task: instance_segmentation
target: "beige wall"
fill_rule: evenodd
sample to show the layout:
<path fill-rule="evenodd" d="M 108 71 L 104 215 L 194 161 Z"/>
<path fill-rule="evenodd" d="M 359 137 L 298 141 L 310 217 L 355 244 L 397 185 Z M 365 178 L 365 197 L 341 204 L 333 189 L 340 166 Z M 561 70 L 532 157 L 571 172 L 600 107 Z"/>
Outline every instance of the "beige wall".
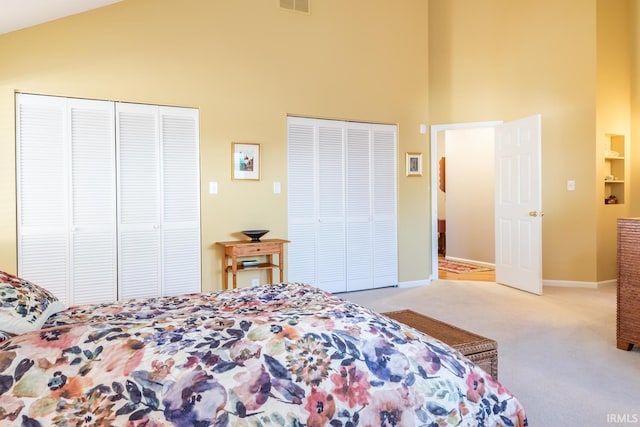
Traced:
<path fill-rule="evenodd" d="M 221 279 L 219 254 L 213 242 L 237 238 L 236 231 L 247 228 L 270 228 L 270 237 L 286 237 L 286 114 L 399 124 L 399 269 L 401 281 L 425 280 L 430 274 L 430 219 L 428 171 L 420 178 L 404 177 L 404 151 L 425 152 L 424 165 L 429 165 L 427 136 L 418 133 L 419 123 L 440 124 L 513 119 L 539 113 L 543 116 L 543 267 L 545 280 L 598 281 L 612 279 L 615 266 L 613 223 L 620 207 L 607 210 L 601 203 L 599 134 L 615 127 L 615 118 L 602 107 L 610 82 L 603 77 L 602 44 L 613 43 L 600 29 L 622 21 L 627 6 L 631 39 L 629 69 L 614 68 L 606 73 L 630 73 L 630 150 L 635 153 L 640 126 L 638 57 L 640 12 L 637 0 L 403 0 L 402 7 L 390 0 L 325 0 L 313 2 L 310 16 L 278 10 L 276 0 L 127 0 L 108 7 L 0 36 L 0 187 L 5 201 L 0 207 L 0 270 L 16 270 L 14 91 L 199 107 L 201 114 L 203 289 L 219 289 Z M 230 180 L 230 146 L 233 141 L 262 143 L 263 167 L 261 182 L 239 182 Z M 640 216 L 640 200 L 630 183 L 640 181 L 640 156 L 629 156 L 629 214 Z M 219 195 L 207 194 L 209 180 L 219 182 Z M 283 194 L 272 194 L 273 181 L 283 182 Z M 575 192 L 565 191 L 569 178 L 578 184 Z M 624 61 L 623 54 L 615 49 L 616 61 Z M 251 273 L 244 274 L 242 284 L 250 283 Z"/>
<path fill-rule="evenodd" d="M 203 272 L 203 290 L 218 289 L 221 283 L 220 256 L 214 242 L 239 238 L 238 231 L 249 228 L 270 228 L 269 237 L 287 237 L 286 114 L 398 124 L 399 133 L 399 281 L 425 280 L 430 274 L 430 249 L 428 172 L 418 179 L 404 177 L 404 151 L 428 151 L 428 136 L 419 133 L 419 124 L 427 121 L 428 104 L 427 69 L 427 3 L 423 0 L 403 0 L 402 5 L 385 0 L 325 0 L 313 2 L 310 16 L 279 10 L 276 0 L 126 0 L 111 6 L 0 36 L 0 184 L 5 201 L 0 207 L 0 270 L 16 271 L 16 260 L 14 92 L 18 91 L 67 96 L 198 107 L 200 111 Z M 254 142 L 262 144 L 262 178 L 261 182 L 231 181 L 231 142 Z M 208 195 L 208 181 L 218 181 L 219 195 Z M 273 181 L 282 182 L 283 193 L 273 194 Z M 251 282 L 253 272 L 240 276 L 241 286 Z"/>
<path fill-rule="evenodd" d="M 472 129 L 462 129 L 445 131 L 446 175 L 446 256 L 451 258 L 495 265 L 495 214 L 494 183 L 495 129 L 491 127 Z"/>
<path fill-rule="evenodd" d="M 595 205 L 598 216 L 598 238 L 596 248 L 597 254 L 598 280 L 617 278 L 617 218 L 630 216 L 630 168 L 626 168 L 625 178 L 624 204 L 614 205 L 604 205 L 603 200 L 605 196 L 603 181 L 606 174 L 603 160 L 605 147 L 608 139 L 606 133 L 625 136 L 625 162 L 631 162 L 630 147 L 630 106 L 631 66 L 629 0 L 597 0 L 597 68 L 596 129 L 596 171 L 595 182 L 599 191 Z"/>
<path fill-rule="evenodd" d="M 602 78 L 597 79 L 597 8 L 596 0 L 482 0 L 429 0 L 430 102 L 430 121 L 435 124 L 514 119 L 538 113 L 542 114 L 542 186 L 544 218 L 543 223 L 543 279 L 553 281 L 595 282 L 615 278 L 615 251 L 609 250 L 616 234 L 599 230 L 609 228 L 615 219 L 602 217 L 602 178 L 596 175 L 597 166 L 602 163 L 597 148 L 597 133 L 613 127 L 609 121 L 600 118 L 596 126 L 596 98 L 602 96 Z M 611 2 L 612 14 L 624 8 L 627 0 L 605 2 L 607 8 Z M 566 180 L 576 180 L 576 192 L 566 192 Z M 600 245 L 606 246 L 605 252 L 598 249 Z"/>
<path fill-rule="evenodd" d="M 640 184 L 640 78 L 640 29 L 637 27 L 640 22 L 640 0 L 631 0 L 630 5 L 629 19 L 630 21 L 630 49 L 632 53 L 631 58 L 631 95 L 630 99 L 631 107 L 631 148 L 632 156 L 629 161 L 630 167 L 630 187 L 636 186 L 635 191 L 630 191 L 630 216 L 635 217 L 640 217 L 640 190 L 637 189 Z"/>

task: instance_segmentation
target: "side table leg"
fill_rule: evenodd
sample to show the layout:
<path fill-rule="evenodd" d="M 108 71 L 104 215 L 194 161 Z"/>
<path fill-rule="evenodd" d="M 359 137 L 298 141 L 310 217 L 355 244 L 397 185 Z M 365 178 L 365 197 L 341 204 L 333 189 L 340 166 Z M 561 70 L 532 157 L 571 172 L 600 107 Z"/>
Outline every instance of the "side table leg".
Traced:
<path fill-rule="evenodd" d="M 237 276 L 236 278 L 237 272 L 237 258 L 235 254 L 235 252 L 232 256 L 231 260 L 232 274 L 232 283 L 233 289 L 237 289 Z"/>
<path fill-rule="evenodd" d="M 228 288 L 228 275 L 227 268 L 228 262 L 227 257 L 225 254 L 222 258 L 222 265 L 223 285 L 223 290 L 227 290 Z"/>
<path fill-rule="evenodd" d="M 273 282 L 273 268 L 269 268 L 267 271 L 267 284 L 272 284 Z M 271 266 L 273 263 L 273 255 L 271 254 L 270 253 L 267 257 L 267 261 Z"/>

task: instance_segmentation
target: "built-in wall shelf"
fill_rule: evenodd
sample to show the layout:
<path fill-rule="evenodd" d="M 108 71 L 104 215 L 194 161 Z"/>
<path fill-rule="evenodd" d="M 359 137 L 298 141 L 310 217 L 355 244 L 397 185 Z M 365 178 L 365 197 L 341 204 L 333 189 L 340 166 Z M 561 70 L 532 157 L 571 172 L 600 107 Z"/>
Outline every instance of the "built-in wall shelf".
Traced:
<path fill-rule="evenodd" d="M 625 139 L 624 135 L 612 134 L 607 134 L 607 142 L 605 147 L 604 160 L 604 203 L 608 205 L 615 204 L 623 204 L 625 191 L 625 174 L 626 170 L 625 161 Z"/>

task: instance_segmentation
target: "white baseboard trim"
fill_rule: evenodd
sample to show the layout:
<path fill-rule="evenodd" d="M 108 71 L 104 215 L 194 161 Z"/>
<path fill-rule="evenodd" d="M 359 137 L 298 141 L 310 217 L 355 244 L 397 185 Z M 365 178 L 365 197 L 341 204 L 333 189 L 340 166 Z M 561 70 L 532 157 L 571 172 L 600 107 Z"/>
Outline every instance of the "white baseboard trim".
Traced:
<path fill-rule="evenodd" d="M 424 286 L 431 284 L 431 280 L 419 280 L 415 281 L 411 281 L 399 282 L 398 284 L 398 288 L 411 288 L 415 287 Z"/>
<path fill-rule="evenodd" d="M 569 281 L 555 280 L 543 280 L 543 286 L 556 287 L 584 288 L 597 289 L 606 286 L 617 285 L 617 279 L 612 279 L 610 280 L 595 282 Z"/>
<path fill-rule="evenodd" d="M 495 269 L 495 265 L 494 263 L 490 263 L 474 260 L 466 259 L 462 258 L 445 256 L 445 259 L 454 262 L 458 262 L 462 263 L 475 265 L 488 268 L 492 268 Z"/>
<path fill-rule="evenodd" d="M 556 287 L 579 288 L 585 288 L 596 289 L 608 286 L 613 286 L 617 285 L 617 279 L 608 280 L 597 282 L 572 281 L 554 280 L 543 280 L 543 286 Z M 423 286 L 427 286 L 440 279 L 432 277 L 431 278 L 422 280 L 398 282 L 397 288 L 410 288 Z"/>

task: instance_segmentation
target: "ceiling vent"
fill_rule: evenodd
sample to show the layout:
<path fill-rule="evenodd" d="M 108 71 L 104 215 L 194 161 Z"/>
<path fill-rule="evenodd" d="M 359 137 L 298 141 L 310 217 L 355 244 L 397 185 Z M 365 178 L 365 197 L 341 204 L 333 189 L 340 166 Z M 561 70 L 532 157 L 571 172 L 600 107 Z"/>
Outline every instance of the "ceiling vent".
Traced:
<path fill-rule="evenodd" d="M 310 14 L 310 0 L 279 0 L 280 7 L 283 9 L 306 14 Z"/>

